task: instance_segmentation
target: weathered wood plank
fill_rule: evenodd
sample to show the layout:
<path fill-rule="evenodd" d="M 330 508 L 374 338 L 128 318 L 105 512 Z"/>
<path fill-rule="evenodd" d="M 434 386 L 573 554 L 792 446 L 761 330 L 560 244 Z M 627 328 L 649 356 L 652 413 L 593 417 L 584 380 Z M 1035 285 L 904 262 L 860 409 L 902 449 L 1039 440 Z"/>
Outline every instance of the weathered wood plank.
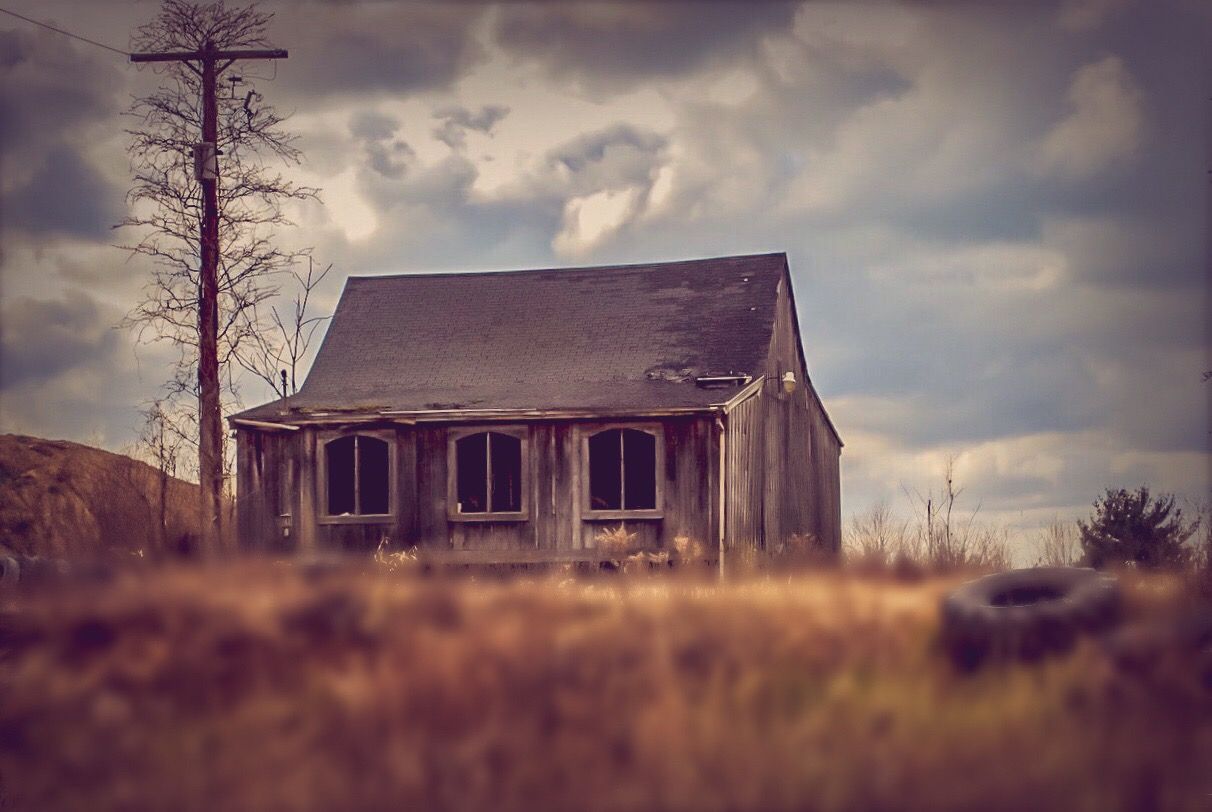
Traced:
<path fill-rule="evenodd" d="M 397 549 L 417 545 L 419 514 L 418 508 L 417 449 L 416 431 L 406 426 L 396 429 L 397 467 L 397 510 L 394 545 Z"/>
<path fill-rule="evenodd" d="M 555 471 L 555 427 L 550 424 L 536 424 L 530 430 L 531 473 L 531 530 L 533 546 L 537 549 L 544 549 L 555 546 L 557 527 L 555 507 L 556 503 L 554 491 L 557 485 Z"/>
<path fill-rule="evenodd" d="M 297 536 L 297 550 L 312 552 L 318 550 L 319 540 L 316 520 L 318 507 L 317 502 L 319 497 L 316 484 L 317 464 L 316 429 L 306 428 L 296 433 L 295 451 L 297 455 L 298 491 L 298 515 L 295 524 Z"/>
<path fill-rule="evenodd" d="M 762 451 L 758 462 L 763 480 L 759 497 L 745 507 L 737 506 L 742 515 L 737 517 L 742 527 L 748 520 L 745 509 L 756 513 L 760 520 L 762 543 L 771 550 L 794 535 L 814 535 L 821 544 L 833 550 L 839 549 L 841 532 L 840 517 L 839 443 L 821 403 L 812 388 L 801 354 L 789 281 L 785 277 L 779 288 L 774 331 L 764 373 L 768 377 L 762 393 Z M 793 393 L 784 392 L 781 381 L 786 372 L 792 372 L 796 384 Z M 748 422 L 748 415 L 735 422 L 736 409 L 729 416 L 731 433 L 738 422 Z M 729 516 L 728 525 L 734 527 L 733 519 Z"/>
<path fill-rule="evenodd" d="M 444 426 L 417 426 L 415 433 L 415 443 L 417 459 L 416 473 L 417 489 L 416 497 L 417 527 L 416 544 L 421 547 L 447 548 L 452 544 L 448 526 L 446 502 L 447 478 L 447 432 Z"/>
<path fill-rule="evenodd" d="M 454 549 L 473 550 L 481 549 L 498 550 L 534 549 L 530 523 L 526 521 L 510 521 L 506 522 L 450 522 L 450 532 Z"/>
<path fill-rule="evenodd" d="M 713 506 L 719 499 L 712 473 L 714 460 L 718 456 L 714 439 L 714 422 L 708 417 L 672 419 L 665 424 L 666 496 L 664 508 L 665 520 L 662 529 L 662 546 L 669 547 L 675 537 L 684 536 L 705 545 L 713 545 Z"/>
<path fill-rule="evenodd" d="M 581 448 L 580 427 L 576 424 L 566 424 L 560 427 L 558 449 L 557 483 L 562 483 L 563 487 L 557 486 L 557 509 L 561 515 L 568 517 L 557 523 L 559 535 L 556 540 L 555 547 L 581 549 L 585 547 L 582 536 L 582 488 L 586 487 L 587 477 L 583 475 L 578 457 Z"/>

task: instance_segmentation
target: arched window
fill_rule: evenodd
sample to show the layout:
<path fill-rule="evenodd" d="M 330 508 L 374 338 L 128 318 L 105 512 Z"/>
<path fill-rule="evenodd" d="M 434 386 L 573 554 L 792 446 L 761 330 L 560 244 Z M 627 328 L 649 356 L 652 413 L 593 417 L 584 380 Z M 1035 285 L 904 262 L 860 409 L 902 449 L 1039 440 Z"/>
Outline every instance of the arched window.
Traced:
<path fill-rule="evenodd" d="M 390 515 L 390 446 L 386 440 L 363 434 L 341 436 L 323 444 L 326 493 L 326 512 L 328 516 Z"/>
<path fill-rule="evenodd" d="M 656 432 L 632 428 L 602 430 L 590 436 L 587 442 L 588 472 L 588 506 L 590 511 L 649 511 L 658 509 L 659 451 Z"/>
<path fill-rule="evenodd" d="M 451 495 L 452 515 L 461 517 L 490 516 L 496 514 L 521 514 L 524 510 L 524 458 L 522 438 L 514 434 L 495 431 L 481 431 L 454 438 L 452 458 L 454 491 Z"/>

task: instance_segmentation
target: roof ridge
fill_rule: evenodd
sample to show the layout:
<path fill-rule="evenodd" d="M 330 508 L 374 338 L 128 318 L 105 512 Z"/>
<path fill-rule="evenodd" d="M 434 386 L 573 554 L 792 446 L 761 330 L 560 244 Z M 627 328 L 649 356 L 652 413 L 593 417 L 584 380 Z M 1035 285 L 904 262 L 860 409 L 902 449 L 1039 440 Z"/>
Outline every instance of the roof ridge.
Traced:
<path fill-rule="evenodd" d="M 689 259 L 652 262 L 641 262 L 594 266 L 566 266 L 546 268 L 468 271 L 410 272 L 388 274 L 350 275 L 346 277 L 347 282 L 409 278 L 437 278 L 499 276 L 550 273 L 554 272 L 567 273 L 582 271 L 608 271 L 632 269 L 666 267 L 746 259 L 761 259 L 779 257 L 786 259 L 786 251 L 775 251 L 762 253 L 730 255 Z"/>

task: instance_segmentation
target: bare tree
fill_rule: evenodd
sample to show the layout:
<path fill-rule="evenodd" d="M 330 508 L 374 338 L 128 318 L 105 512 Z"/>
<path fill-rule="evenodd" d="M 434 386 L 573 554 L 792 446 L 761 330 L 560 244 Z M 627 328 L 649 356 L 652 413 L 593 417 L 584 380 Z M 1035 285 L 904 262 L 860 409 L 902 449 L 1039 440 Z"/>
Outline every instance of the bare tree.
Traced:
<path fill-rule="evenodd" d="M 331 263 L 317 273 L 312 256 L 306 256 L 308 267 L 306 275 L 292 269 L 290 272 L 296 284 L 295 295 L 285 316 L 276 304 L 270 306 L 270 330 L 257 333 L 254 339 L 257 343 L 257 351 L 236 356 L 245 369 L 263 380 L 285 397 L 298 391 L 298 374 L 303 360 L 320 325 L 332 317 L 312 315 L 309 310 L 311 293 L 321 284 L 332 268 Z"/>
<path fill-rule="evenodd" d="M 954 514 L 958 500 L 964 489 L 956 485 L 955 456 L 948 456 L 945 465 L 941 493 L 936 495 L 932 487 L 924 496 L 920 491 L 905 489 L 917 518 L 917 546 L 926 562 L 941 570 L 971 567 L 999 569 L 1009 565 L 1008 535 L 1006 529 L 975 523 L 981 508 L 979 502 L 965 521 Z"/>
<path fill-rule="evenodd" d="M 185 439 L 184 433 L 166 410 L 164 399 L 156 399 L 143 411 L 144 423 L 139 438 L 139 445 L 157 471 L 157 495 L 158 515 L 157 540 L 159 551 L 168 549 L 168 494 L 170 480 L 177 476 L 178 462 Z"/>
<path fill-rule="evenodd" d="M 273 328 L 260 317 L 267 302 L 278 293 L 280 277 L 307 251 L 285 251 L 275 241 L 276 228 L 289 224 L 282 207 L 286 201 L 315 197 L 318 190 L 294 184 L 268 167 L 272 159 L 286 166 L 302 160 L 282 117 L 256 91 L 253 78 L 229 72 L 236 59 L 218 61 L 208 76 L 189 60 L 156 62 L 162 83 L 152 94 L 135 98 L 128 113 L 136 123 L 128 130 L 134 184 L 128 195 L 131 213 L 122 224 L 137 229 L 138 240 L 124 247 L 152 260 L 152 272 L 142 299 L 124 320 L 145 341 L 169 341 L 178 348 L 177 369 L 167 385 L 167 397 L 196 396 L 201 497 L 204 548 L 219 544 L 224 465 L 220 386 L 229 399 L 237 397 L 235 368 L 248 368 L 251 356 L 264 350 L 263 334 Z M 272 17 L 255 6 L 228 8 L 223 4 L 164 0 L 158 16 L 136 31 L 134 49 L 146 52 L 210 53 L 267 46 L 266 32 Z M 205 115 L 213 103 L 216 120 L 214 143 L 217 156 L 217 233 L 208 244 L 216 261 L 217 290 L 209 295 L 203 278 L 204 240 L 200 240 L 206 205 L 197 165 Z M 204 95 L 205 78 L 223 90 Z"/>

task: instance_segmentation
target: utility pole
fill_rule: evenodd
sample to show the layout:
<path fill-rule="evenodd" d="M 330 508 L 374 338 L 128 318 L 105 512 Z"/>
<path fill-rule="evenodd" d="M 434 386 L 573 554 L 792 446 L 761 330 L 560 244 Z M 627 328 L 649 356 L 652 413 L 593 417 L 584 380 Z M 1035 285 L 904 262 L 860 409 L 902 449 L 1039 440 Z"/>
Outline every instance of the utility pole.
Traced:
<path fill-rule="evenodd" d="M 200 231 L 199 349 L 198 368 L 199 400 L 199 465 L 201 524 L 201 547 L 204 554 L 212 555 L 218 550 L 221 538 L 223 474 L 222 455 L 222 425 L 218 357 L 218 270 L 219 242 L 217 112 L 216 91 L 218 76 L 237 60 L 270 59 L 287 59 L 287 50 L 218 50 L 209 40 L 200 51 L 130 54 L 133 63 L 181 61 L 200 75 L 203 112 L 201 142 L 194 149 L 195 176 L 201 182 L 203 215 Z"/>

